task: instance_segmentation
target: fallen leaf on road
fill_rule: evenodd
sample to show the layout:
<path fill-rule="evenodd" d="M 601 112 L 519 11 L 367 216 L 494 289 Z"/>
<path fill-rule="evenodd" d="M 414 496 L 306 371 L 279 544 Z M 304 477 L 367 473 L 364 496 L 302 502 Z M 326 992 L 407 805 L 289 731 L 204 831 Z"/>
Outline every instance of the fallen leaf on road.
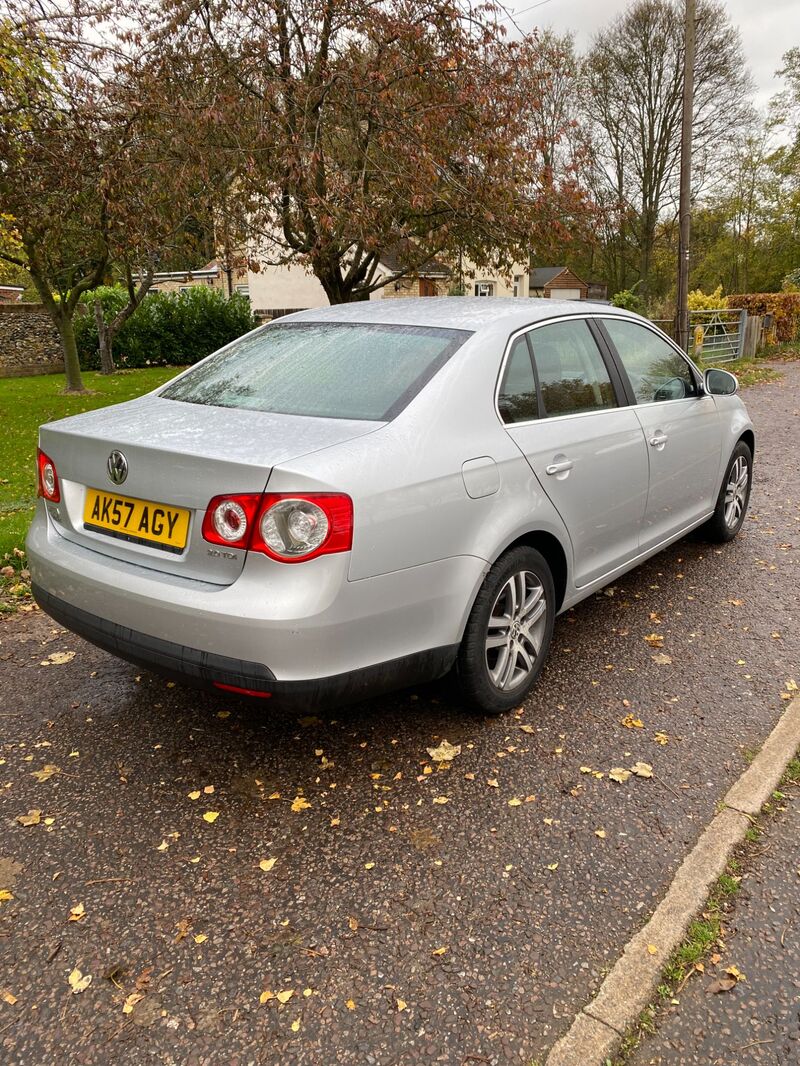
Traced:
<path fill-rule="evenodd" d="M 442 956 L 449 950 L 447 946 L 443 946 L 434 950 L 430 953 L 434 956 Z"/>
<path fill-rule="evenodd" d="M 354 1000 L 348 999 L 345 1003 L 347 1009 L 352 1011 L 356 1009 L 356 1004 Z"/>
<path fill-rule="evenodd" d="M 203 794 L 213 794 L 215 791 L 215 785 L 208 785 L 203 788 Z"/>
<path fill-rule="evenodd" d="M 551 871 L 555 871 L 558 867 L 559 863 L 557 862 L 552 864 L 547 865 L 547 869 Z"/>
<path fill-rule="evenodd" d="M 299 1031 L 300 1027 L 300 1019 L 295 1019 L 291 1024 L 290 1028 L 295 1032 Z"/>
<path fill-rule="evenodd" d="M 664 639 L 662 635 L 656 633 L 652 633 L 645 636 L 644 639 L 651 647 L 662 647 L 663 645 Z"/>
<path fill-rule="evenodd" d="M 655 733 L 653 740 L 657 743 L 663 746 L 669 743 L 669 735 L 661 731 Z"/>
<path fill-rule="evenodd" d="M 269 990 L 263 990 L 259 997 L 259 1003 L 263 1004 L 274 998 L 274 993 Z"/>
<path fill-rule="evenodd" d="M 201 791 L 199 790 L 194 790 L 188 793 L 188 798 L 191 800 L 195 800 L 199 799 L 201 795 Z"/>
<path fill-rule="evenodd" d="M 451 761 L 461 753 L 461 745 L 452 745 L 448 740 L 443 739 L 440 745 L 435 748 L 426 748 L 427 752 L 433 760 L 438 762 L 447 761 Z"/>
<path fill-rule="evenodd" d="M 7 889 L 0 889 L 0 902 L 6 902 L 11 900 L 14 898 L 13 894 Z"/>
<path fill-rule="evenodd" d="M 290 1000 L 294 994 L 294 990 L 292 989 L 280 991 L 275 995 L 280 1004 L 286 1004 Z"/>
<path fill-rule="evenodd" d="M 67 651 L 65 652 L 54 652 L 49 655 L 47 660 L 41 661 L 40 666 L 62 665 L 71 661 L 75 656 L 75 651 Z"/>
<path fill-rule="evenodd" d="M 723 978 L 712 982 L 706 989 L 706 993 L 715 994 L 728 991 L 736 987 L 737 983 L 736 979 L 732 978 Z"/>
<path fill-rule="evenodd" d="M 39 824 L 41 817 L 41 810 L 35 809 L 30 809 L 26 815 L 19 815 L 16 819 L 22 826 L 29 826 Z"/>
<path fill-rule="evenodd" d="M 499 786 L 498 780 L 495 778 L 489 778 L 486 783 L 489 787 L 498 788 Z"/>
<path fill-rule="evenodd" d="M 0 998 L 6 1003 L 12 1006 L 17 1003 L 17 997 L 12 994 L 11 992 L 6 989 L 2 989 L 0 992 Z"/>
<path fill-rule="evenodd" d="M 641 761 L 634 764 L 631 768 L 631 772 L 637 776 L 643 778 L 652 778 L 653 774 L 651 765 Z"/>
<path fill-rule="evenodd" d="M 73 994 L 79 994 L 86 990 L 92 982 L 92 974 L 83 975 L 80 969 L 76 968 L 71 971 L 68 977 L 68 982 L 72 990 Z"/>
<path fill-rule="evenodd" d="M 647 950 L 650 955 L 656 955 L 658 952 L 658 947 L 653 944 L 647 944 Z"/>
<path fill-rule="evenodd" d="M 447 804 L 450 800 L 450 798 L 446 796 L 438 796 L 433 799 L 433 803 L 441 805 Z"/>
<path fill-rule="evenodd" d="M 522 731 L 528 734 L 535 734 L 535 728 L 531 725 L 527 724 L 520 725 L 521 732 Z"/>
<path fill-rule="evenodd" d="M 401 999 L 397 999 L 396 1004 L 397 1002 L 397 1007 L 398 1011 L 404 1011 L 407 1007 L 407 1002 Z"/>
<path fill-rule="evenodd" d="M 46 764 L 41 770 L 33 771 L 30 775 L 35 777 L 39 783 L 43 783 L 56 774 L 60 773 L 60 767 L 54 764 Z"/>
<path fill-rule="evenodd" d="M 634 728 L 643 728 L 643 721 L 632 714 L 628 714 L 624 718 L 620 720 L 620 724 L 627 728 L 633 729 Z"/>
<path fill-rule="evenodd" d="M 122 1010 L 124 1014 L 131 1014 L 137 1003 L 141 1001 L 144 997 L 144 993 L 137 991 L 133 991 L 125 999 Z"/>
<path fill-rule="evenodd" d="M 203 818 L 206 822 L 211 823 L 215 822 L 219 815 L 219 812 L 213 811 L 208 811 L 203 814 Z"/>
<path fill-rule="evenodd" d="M 364 866 L 366 870 L 370 870 L 374 868 L 376 863 L 372 862 L 368 862 L 363 865 Z"/>
<path fill-rule="evenodd" d="M 725 972 L 738 981 L 742 981 L 746 980 L 744 975 L 736 966 L 732 966 L 727 968 Z"/>
<path fill-rule="evenodd" d="M 652 660 L 659 665 L 667 665 L 672 664 L 673 660 L 672 657 L 663 652 L 659 652 L 651 656 Z"/>
<path fill-rule="evenodd" d="M 77 922 L 82 920 L 86 915 L 84 903 L 80 902 L 70 909 L 68 920 L 70 922 Z"/>
<path fill-rule="evenodd" d="M 518 798 L 514 797 L 508 801 L 508 806 L 513 807 L 521 806 L 523 801 Z"/>
<path fill-rule="evenodd" d="M 594 831 L 596 836 L 601 839 L 605 839 L 607 835 L 605 829 L 598 829 Z"/>
<path fill-rule="evenodd" d="M 297 796 L 291 804 L 291 810 L 296 813 L 310 808 L 311 804 L 303 797 Z"/>
<path fill-rule="evenodd" d="M 276 858 L 271 858 L 269 859 L 262 859 L 259 863 L 259 868 L 264 872 L 268 872 L 272 870 L 277 860 Z"/>
<path fill-rule="evenodd" d="M 200 934 L 194 935 L 194 942 L 199 945 L 207 941 L 208 938 L 206 934 Z"/>
<path fill-rule="evenodd" d="M 618 767 L 616 768 L 612 768 L 609 773 L 609 779 L 618 783 L 624 783 L 630 778 L 631 772 L 624 768 Z"/>
<path fill-rule="evenodd" d="M 162 852 L 167 851 L 170 845 L 168 841 L 162 840 L 160 844 L 159 844 L 156 849 Z"/>

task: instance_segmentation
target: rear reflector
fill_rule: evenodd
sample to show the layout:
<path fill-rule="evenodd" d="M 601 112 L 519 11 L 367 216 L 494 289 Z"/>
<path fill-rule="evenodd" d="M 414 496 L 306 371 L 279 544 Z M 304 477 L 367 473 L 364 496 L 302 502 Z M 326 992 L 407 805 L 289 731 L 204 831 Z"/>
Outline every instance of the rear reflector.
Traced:
<path fill-rule="evenodd" d="M 216 681 L 212 682 L 215 688 L 247 696 L 261 698 L 271 698 L 272 693 L 260 691 Z"/>

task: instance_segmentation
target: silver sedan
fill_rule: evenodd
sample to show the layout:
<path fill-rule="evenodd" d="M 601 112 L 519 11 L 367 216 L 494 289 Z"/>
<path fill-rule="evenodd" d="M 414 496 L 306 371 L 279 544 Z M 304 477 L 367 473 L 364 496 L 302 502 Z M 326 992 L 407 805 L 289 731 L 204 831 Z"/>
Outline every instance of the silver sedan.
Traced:
<path fill-rule="evenodd" d="M 699 525 L 716 541 L 730 541 L 742 526 L 750 494 L 755 435 L 733 376 L 717 369 L 702 374 L 667 337 L 642 318 L 607 306 L 545 299 L 387 299 L 301 312 L 256 329 L 142 398 L 44 425 L 40 434 L 38 507 L 27 541 L 35 598 L 54 619 L 120 657 L 191 683 L 280 701 L 343 702 L 454 672 L 466 701 L 491 714 L 515 707 L 528 695 L 547 655 L 556 616 Z"/>

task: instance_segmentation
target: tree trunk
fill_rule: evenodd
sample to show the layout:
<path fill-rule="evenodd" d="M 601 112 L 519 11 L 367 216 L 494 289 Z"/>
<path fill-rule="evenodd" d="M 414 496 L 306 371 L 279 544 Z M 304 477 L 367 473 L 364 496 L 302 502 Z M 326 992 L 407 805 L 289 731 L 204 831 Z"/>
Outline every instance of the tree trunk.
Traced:
<path fill-rule="evenodd" d="M 63 309 L 57 323 L 60 336 L 64 358 L 66 383 L 65 388 L 65 393 L 82 393 L 86 392 L 82 379 L 72 316 L 68 315 Z"/>
<path fill-rule="evenodd" d="M 94 303 L 95 320 L 98 334 L 98 342 L 100 361 L 100 372 L 105 375 L 113 374 L 115 370 L 112 349 L 112 336 L 110 328 L 105 322 L 101 300 L 96 299 Z"/>

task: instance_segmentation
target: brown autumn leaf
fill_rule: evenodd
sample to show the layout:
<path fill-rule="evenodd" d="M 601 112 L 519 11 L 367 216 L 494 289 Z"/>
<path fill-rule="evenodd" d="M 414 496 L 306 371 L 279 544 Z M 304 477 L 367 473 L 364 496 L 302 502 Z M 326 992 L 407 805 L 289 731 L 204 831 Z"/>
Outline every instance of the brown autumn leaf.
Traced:
<path fill-rule="evenodd" d="M 15 820 L 23 826 L 30 826 L 39 824 L 41 817 L 41 810 L 37 809 L 30 809 L 26 815 L 19 815 Z"/>
<path fill-rule="evenodd" d="M 140 991 L 132 991 L 125 999 L 122 1010 L 124 1014 L 131 1014 L 136 1004 L 144 998 L 144 993 Z"/>
<path fill-rule="evenodd" d="M 673 661 L 672 657 L 662 652 L 651 655 L 652 660 L 659 665 L 670 665 Z"/>
<path fill-rule="evenodd" d="M 632 773 L 641 778 L 652 778 L 653 774 L 651 765 L 640 761 L 634 764 L 631 768 Z"/>
<path fill-rule="evenodd" d="M 609 772 L 609 779 L 618 783 L 624 783 L 631 777 L 631 771 L 621 767 L 611 768 Z"/>
<path fill-rule="evenodd" d="M 54 652 L 49 655 L 48 658 L 40 663 L 41 666 L 62 665 L 70 662 L 75 656 L 75 651 L 67 651 L 65 652 Z"/>
<path fill-rule="evenodd" d="M 86 914 L 84 903 L 80 902 L 70 909 L 68 920 L 70 922 L 78 922 L 85 918 Z"/>
<path fill-rule="evenodd" d="M 302 796 L 296 796 L 291 805 L 291 810 L 296 813 L 310 808 L 311 804 Z"/>
<path fill-rule="evenodd" d="M 461 745 L 452 745 L 448 740 L 443 739 L 440 745 L 434 748 L 426 748 L 427 752 L 434 761 L 439 762 L 448 762 L 452 760 L 461 753 Z"/>
<path fill-rule="evenodd" d="M 643 721 L 630 713 L 620 720 L 620 724 L 627 728 L 633 729 L 636 728 L 643 728 Z"/>
<path fill-rule="evenodd" d="M 660 634 L 652 633 L 645 636 L 644 639 L 651 647 L 662 647 L 664 642 L 664 637 Z"/>
<path fill-rule="evenodd" d="M 735 978 L 729 978 L 731 977 L 717 979 L 707 986 L 706 993 L 713 994 L 730 991 L 731 989 L 735 988 L 738 982 Z"/>
<path fill-rule="evenodd" d="M 39 783 L 43 783 L 60 772 L 60 767 L 54 764 L 46 764 L 42 769 L 32 772 L 31 775 L 35 777 Z"/>

